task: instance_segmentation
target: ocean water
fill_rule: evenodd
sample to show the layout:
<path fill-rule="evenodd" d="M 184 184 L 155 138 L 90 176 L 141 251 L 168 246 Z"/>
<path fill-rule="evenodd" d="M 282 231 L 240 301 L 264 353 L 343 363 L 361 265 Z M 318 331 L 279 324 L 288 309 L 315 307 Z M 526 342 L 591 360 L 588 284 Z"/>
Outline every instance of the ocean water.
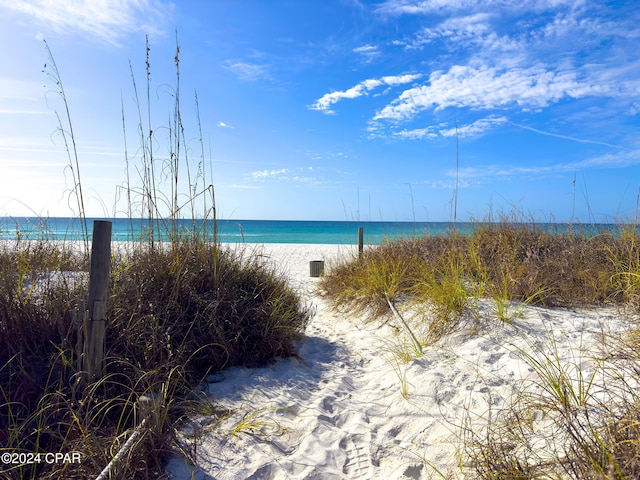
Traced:
<path fill-rule="evenodd" d="M 415 237 L 425 235 L 446 235 L 455 228 L 459 233 L 466 234 L 472 233 L 479 223 L 458 222 L 455 226 L 448 222 L 369 222 L 347 221 L 297 221 L 275 220 L 234 220 L 224 219 L 217 221 L 217 230 L 218 240 L 223 243 L 283 243 L 306 244 L 358 244 L 358 228 L 363 227 L 363 239 L 365 245 L 375 245 L 391 239 Z M 82 239 L 81 221 L 77 218 L 0 217 L 0 240 L 12 240 L 16 239 L 77 241 Z M 101 219 L 87 218 L 87 227 L 91 235 L 94 220 L 107 220 L 112 222 L 112 241 L 138 241 L 148 235 L 150 229 L 149 220 L 120 218 Z M 187 235 L 195 230 L 208 239 L 213 239 L 213 225 L 210 220 L 205 224 L 200 220 L 179 220 L 177 226 L 180 233 Z M 607 224 L 585 224 L 579 226 L 581 233 L 593 234 L 603 231 L 615 231 L 618 226 Z M 169 222 L 162 221 L 154 226 L 154 238 L 161 240 L 167 239 L 172 227 Z M 573 226 L 566 224 L 538 224 L 543 228 L 553 232 L 562 233 Z"/>

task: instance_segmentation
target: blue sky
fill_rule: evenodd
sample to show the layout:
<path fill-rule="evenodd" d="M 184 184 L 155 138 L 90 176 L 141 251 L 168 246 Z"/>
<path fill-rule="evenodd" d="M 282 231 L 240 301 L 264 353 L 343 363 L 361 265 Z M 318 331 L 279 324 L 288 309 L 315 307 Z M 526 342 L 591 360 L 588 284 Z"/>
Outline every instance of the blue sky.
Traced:
<path fill-rule="evenodd" d="M 146 130 L 145 34 L 149 36 L 151 73 L 151 127 L 154 131 L 154 155 L 159 165 L 170 155 L 167 143 L 176 78 L 174 59 L 177 33 L 180 50 L 180 101 L 190 170 L 195 177 L 204 145 L 207 183 L 212 172 L 219 214 L 225 218 L 338 220 L 449 221 L 456 205 L 457 219 L 482 218 L 492 212 L 521 212 L 538 220 L 610 221 L 634 217 L 640 182 L 640 2 L 630 1 L 561 0 L 184 0 L 0 0 L 0 215 L 73 216 L 73 183 L 56 113 L 65 118 L 43 39 L 52 51 L 67 97 L 77 145 L 86 210 L 89 217 L 126 214 L 122 193 L 126 183 L 125 140 L 130 163 L 129 184 L 139 184 L 140 141 L 132 75 L 136 82 Z M 195 102 L 196 91 L 203 135 L 200 143 Z"/>

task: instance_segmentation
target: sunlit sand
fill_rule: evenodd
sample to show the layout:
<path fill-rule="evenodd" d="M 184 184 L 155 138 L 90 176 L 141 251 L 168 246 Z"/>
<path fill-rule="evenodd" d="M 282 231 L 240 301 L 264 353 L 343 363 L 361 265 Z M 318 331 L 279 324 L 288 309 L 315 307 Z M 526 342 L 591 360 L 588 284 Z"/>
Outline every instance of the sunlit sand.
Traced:
<path fill-rule="evenodd" d="M 535 373 L 521 353 L 548 355 L 579 365 L 586 376 L 593 370 L 604 343 L 613 342 L 629 326 L 621 319 L 630 317 L 613 308 L 566 310 L 514 305 L 514 317 L 511 323 L 497 321 L 490 302 L 479 301 L 474 318 L 463 321 L 458 331 L 425 348 L 422 356 L 405 362 L 398 357 L 405 339 L 392 318 L 371 323 L 333 311 L 316 290 L 318 279 L 310 276 L 309 261 L 325 260 L 327 269 L 340 256 L 357 254 L 355 247 L 332 245 L 269 245 L 251 246 L 285 272 L 306 301 L 313 303 L 318 310 L 306 330 L 306 338 L 300 345 L 298 358 L 282 359 L 265 368 L 232 368 L 210 378 L 203 391 L 214 401 L 234 412 L 219 423 L 206 415 L 194 418 L 180 431 L 182 446 L 195 454 L 196 466 L 190 466 L 177 454 L 168 465 L 173 479 L 338 479 L 346 478 L 383 479 L 464 478 L 464 439 L 469 437 L 469 429 L 479 433 L 490 417 L 513 402 L 517 393 L 536 386 Z"/>

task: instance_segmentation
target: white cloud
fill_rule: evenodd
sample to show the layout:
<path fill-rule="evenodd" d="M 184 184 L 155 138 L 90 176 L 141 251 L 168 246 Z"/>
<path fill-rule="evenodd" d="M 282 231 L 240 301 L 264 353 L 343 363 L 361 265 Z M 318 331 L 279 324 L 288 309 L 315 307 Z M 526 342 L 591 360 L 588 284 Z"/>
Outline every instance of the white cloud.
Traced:
<path fill-rule="evenodd" d="M 444 14 L 451 12 L 462 11 L 475 11 L 479 10 L 488 11 L 494 11 L 498 9 L 514 9 L 540 11 L 565 5 L 575 8 L 583 4 L 585 0 L 521 0 L 517 2 L 510 0 L 387 0 L 379 5 L 376 11 L 381 14 L 390 16 Z"/>
<path fill-rule="evenodd" d="M 30 102 L 40 107 L 42 100 L 42 83 L 40 82 L 27 80 L 23 78 L 16 78 L 0 75 L 0 101 L 4 104 L 14 103 L 22 106 L 26 102 Z"/>
<path fill-rule="evenodd" d="M 377 46 L 367 45 L 363 46 L 352 49 L 354 50 L 352 51 L 356 53 L 369 54 L 373 52 L 378 52 L 378 48 Z"/>
<path fill-rule="evenodd" d="M 469 10 L 478 7 L 478 0 L 387 0 L 378 7 L 377 11 L 382 14 L 391 16 L 410 15 L 426 15 L 436 13 L 444 13 L 459 10 Z M 484 0 L 483 4 L 487 6 L 497 3 L 505 3 L 501 0 Z"/>
<path fill-rule="evenodd" d="M 488 33 L 490 29 L 488 22 L 490 15 L 485 13 L 477 13 L 472 15 L 460 17 L 455 17 L 447 19 L 434 28 L 424 28 L 418 35 L 416 40 L 410 45 L 414 47 L 431 42 L 432 40 L 440 38 L 446 38 L 448 42 L 460 42 L 467 41 Z"/>
<path fill-rule="evenodd" d="M 492 109 L 517 106 L 524 110 L 545 107 L 566 97 L 578 98 L 591 95 L 603 95 L 610 93 L 606 87 L 598 87 L 577 79 L 576 73 L 570 70 L 551 71 L 541 65 L 525 68 L 502 69 L 491 67 L 476 67 L 455 65 L 448 72 L 436 71 L 430 75 L 429 84 L 408 89 L 374 116 L 374 120 L 389 120 L 400 121 L 409 120 L 422 111 L 429 109 L 439 110 L 448 107 L 466 107 L 474 109 Z"/>
<path fill-rule="evenodd" d="M 249 173 L 246 177 L 250 180 L 258 182 L 263 182 L 267 180 L 286 181 L 298 183 L 321 183 L 312 175 L 315 170 L 313 166 L 308 167 L 286 168 L 267 170 L 260 170 Z"/>
<path fill-rule="evenodd" d="M 404 74 L 406 75 L 390 76 L 383 76 L 381 79 L 383 83 L 387 85 L 394 86 L 409 83 L 422 77 L 422 74 Z"/>
<path fill-rule="evenodd" d="M 364 95 L 367 91 L 375 87 L 372 82 L 368 80 L 369 81 L 362 82 L 355 86 L 345 91 L 337 91 L 330 93 L 324 95 L 308 108 L 314 110 L 318 110 L 327 113 L 336 113 L 328 107 L 343 99 L 352 99 Z"/>
<path fill-rule="evenodd" d="M 494 23 L 499 24 L 502 19 L 498 13 L 481 13 L 448 18 L 433 27 L 424 27 L 413 35 L 394 43 L 408 51 L 429 48 L 429 52 L 441 52 L 434 60 L 445 59 L 449 64 L 452 54 L 458 56 L 458 62 L 463 62 L 463 58 L 468 58 L 467 63 L 474 65 L 489 64 L 487 65 L 518 66 L 527 56 L 530 46 L 520 38 L 521 33 L 517 32 L 515 37 L 510 36 L 501 30 L 500 35 L 496 32 Z"/>
<path fill-rule="evenodd" d="M 363 46 L 359 47 L 353 49 L 353 52 L 362 55 L 366 60 L 368 62 L 372 61 L 377 56 L 381 55 L 380 49 L 376 46 L 367 44 Z"/>
<path fill-rule="evenodd" d="M 171 16 L 174 8 L 173 4 L 159 0 L 14 0 L 1 2 L 3 6 L 29 15 L 35 18 L 42 27 L 61 33 L 80 31 L 114 45 L 119 45 L 122 37 L 128 34 L 140 32 L 154 34 L 162 31 L 167 18 Z"/>
<path fill-rule="evenodd" d="M 225 68 L 235 74 L 239 78 L 244 81 L 257 81 L 262 79 L 269 78 L 268 67 L 265 65 L 255 64 L 244 62 L 227 62 Z"/>
<path fill-rule="evenodd" d="M 405 29 L 401 35 L 387 43 L 400 58 L 418 59 L 423 77 L 413 84 L 394 92 L 395 98 L 371 111 L 367 128 L 368 138 L 435 139 L 450 136 L 476 136 L 507 122 L 506 117 L 515 112 L 535 112 L 558 106 L 584 111 L 605 97 L 611 110 L 614 103 L 631 116 L 640 113 L 640 64 L 633 52 L 640 34 L 634 17 L 585 0 L 476 0 L 383 0 L 375 11 L 384 16 L 414 15 L 417 28 L 413 33 Z M 311 107 L 332 114 L 332 105 L 344 98 L 354 98 L 364 95 L 379 96 L 389 91 L 390 87 L 379 87 L 384 77 L 378 77 L 370 84 L 362 82 L 347 90 L 326 94 Z M 432 117 L 445 109 L 481 112 L 486 118 L 459 127 L 457 131 L 450 125 L 435 125 Z M 582 139 L 580 135 L 541 133 L 584 143 L 604 143 Z M 421 48 L 424 53 L 412 51 Z"/>
<path fill-rule="evenodd" d="M 262 180 L 267 178 L 280 177 L 289 173 L 290 173 L 290 169 L 283 168 L 278 170 L 262 170 L 251 172 L 249 175 L 251 179 L 256 180 Z"/>
<path fill-rule="evenodd" d="M 353 99 L 365 95 L 370 91 L 382 85 L 396 86 L 412 82 L 420 78 L 422 74 L 406 74 L 394 76 L 385 76 L 379 79 L 371 79 L 365 80 L 345 91 L 336 91 L 324 95 L 310 106 L 308 108 L 321 111 L 325 113 L 336 113 L 329 108 L 334 104 L 343 99 Z"/>
<path fill-rule="evenodd" d="M 467 125 L 461 125 L 457 127 L 440 130 L 440 135 L 444 137 L 452 137 L 456 136 L 462 138 L 480 135 L 494 128 L 507 122 L 507 118 L 503 116 L 489 116 L 491 117 L 484 118 Z"/>
<path fill-rule="evenodd" d="M 347 153 L 340 151 L 326 151 L 322 152 L 314 151 L 302 150 L 298 152 L 311 160 L 318 161 L 329 160 L 342 159 L 355 158 L 358 157 L 351 152 Z M 313 167 L 308 167 L 309 171 L 313 169 Z"/>
<path fill-rule="evenodd" d="M 470 124 L 464 125 L 460 125 L 452 128 L 446 124 L 416 129 L 406 129 L 392 133 L 395 138 L 408 140 L 423 139 L 428 139 L 433 140 L 444 137 L 452 137 L 457 135 L 460 138 L 476 136 L 480 135 L 494 128 L 507 122 L 507 118 L 503 116 L 491 116 L 486 118 L 480 119 Z"/>
<path fill-rule="evenodd" d="M 224 122 L 220 121 L 216 124 L 217 127 L 222 128 L 227 128 L 231 129 L 234 127 Z"/>
<path fill-rule="evenodd" d="M 436 132 L 434 127 L 425 127 L 425 128 L 406 130 L 399 131 L 394 133 L 395 137 L 403 139 L 411 139 L 409 140 L 427 138 L 431 139 L 435 139 L 439 136 Z"/>
<path fill-rule="evenodd" d="M 457 52 L 469 56 L 469 62 L 477 64 L 479 60 L 492 64 L 506 64 L 515 65 L 515 61 L 533 57 L 543 49 L 545 55 L 566 52 L 569 45 L 578 49 L 584 49 L 602 35 L 609 36 L 619 29 L 620 25 L 603 24 L 601 19 L 594 18 L 594 13 L 582 7 L 584 2 L 569 0 L 524 0 L 517 2 L 502 0 L 491 0 L 413 1 L 389 0 L 379 8 L 391 15 L 400 15 L 407 13 L 428 15 L 425 27 L 395 43 L 407 49 L 421 49 L 429 44 L 438 42 L 437 46 L 447 52 Z"/>

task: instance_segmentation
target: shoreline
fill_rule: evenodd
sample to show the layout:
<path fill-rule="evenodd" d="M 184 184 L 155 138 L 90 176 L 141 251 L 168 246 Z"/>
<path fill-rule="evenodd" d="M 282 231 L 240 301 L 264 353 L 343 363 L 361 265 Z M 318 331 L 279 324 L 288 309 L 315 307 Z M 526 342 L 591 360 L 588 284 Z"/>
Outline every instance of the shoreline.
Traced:
<path fill-rule="evenodd" d="M 344 245 L 357 244 L 359 227 L 363 228 L 365 245 L 378 245 L 387 240 L 416 237 L 449 235 L 453 231 L 463 235 L 470 235 L 480 226 L 514 225 L 542 230 L 551 234 L 575 233 L 579 235 L 591 236 L 604 232 L 616 234 L 626 225 L 621 222 L 597 223 L 528 221 L 524 218 L 514 219 L 490 219 L 454 222 L 448 221 L 367 221 L 345 220 L 336 221 L 320 220 L 238 220 L 218 219 L 218 241 L 224 244 L 232 243 L 305 244 L 329 244 Z M 0 217 L 0 241 L 15 241 L 16 236 L 37 240 L 68 242 L 79 241 L 79 219 L 62 217 L 41 218 L 23 217 Z M 142 232 L 146 224 L 145 219 L 103 218 L 112 223 L 112 238 L 114 242 L 142 242 Z M 193 221 L 186 219 L 178 219 L 179 231 L 188 235 Z M 89 223 L 99 218 L 87 218 L 89 236 L 93 229 Z M 205 235 L 210 241 L 213 227 L 209 227 Z M 161 237 L 172 232 L 168 227 L 171 221 L 167 219 L 167 228 Z"/>

